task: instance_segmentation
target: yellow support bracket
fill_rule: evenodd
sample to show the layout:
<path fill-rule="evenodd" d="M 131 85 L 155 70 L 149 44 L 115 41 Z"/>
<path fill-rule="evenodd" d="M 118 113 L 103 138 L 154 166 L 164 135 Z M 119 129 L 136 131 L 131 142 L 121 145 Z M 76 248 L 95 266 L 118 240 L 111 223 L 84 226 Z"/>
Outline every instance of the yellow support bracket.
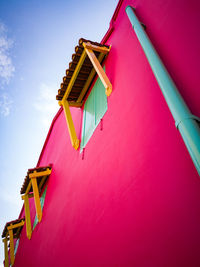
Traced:
<path fill-rule="evenodd" d="M 32 178 L 36 178 L 34 177 L 38 178 L 36 177 L 46 176 L 51 174 L 51 170 L 49 169 L 48 169 L 45 171 L 38 172 L 34 171 L 34 172 L 29 174 L 29 178 L 31 179 Z"/>
<path fill-rule="evenodd" d="M 14 247 L 13 232 L 13 227 L 12 229 L 8 229 L 10 241 L 10 256 L 11 264 L 13 267 L 15 258 L 14 253 Z"/>
<path fill-rule="evenodd" d="M 22 222 L 12 225 L 12 224 L 6 228 L 9 230 L 13 230 L 12 229 L 20 227 L 24 225 L 24 221 L 20 221 Z"/>
<path fill-rule="evenodd" d="M 5 267 L 9 267 L 8 256 L 8 241 L 7 237 L 2 240 L 4 244 L 4 251 L 5 263 Z"/>
<path fill-rule="evenodd" d="M 84 47 L 92 50 L 95 51 L 106 54 L 110 51 L 111 47 L 111 45 L 109 48 L 105 47 L 97 46 L 92 44 L 88 42 L 87 43 L 83 42 L 83 45 Z"/>
<path fill-rule="evenodd" d="M 26 194 L 22 196 L 22 198 L 24 201 L 25 214 L 26 226 L 26 233 L 29 240 L 31 239 L 32 231 L 31 220 L 30 213 L 29 198 L 34 196 L 34 194 Z"/>
<path fill-rule="evenodd" d="M 97 71 L 93 68 L 83 88 L 77 100 L 77 103 L 81 103 L 86 92 L 94 77 L 96 72 Z M 103 59 L 105 55 L 103 54 L 105 53 L 100 53 L 99 58 L 98 56 L 98 60 L 100 63 Z"/>
<path fill-rule="evenodd" d="M 88 56 L 90 60 L 93 65 L 93 66 L 102 82 L 106 90 L 106 95 L 109 97 L 112 91 L 112 85 L 109 80 L 102 67 L 95 55 L 92 49 L 88 48 L 87 47 L 86 43 L 83 43 L 83 45 Z"/>
<path fill-rule="evenodd" d="M 25 194 L 28 194 L 30 190 L 32 185 L 31 181 L 30 181 L 27 187 Z"/>
<path fill-rule="evenodd" d="M 40 222 L 42 218 L 42 212 L 40 200 L 38 187 L 37 183 L 36 176 L 35 176 L 31 178 L 32 187 L 33 189 L 34 199 L 36 211 L 37 217 L 38 218 L 38 222 Z M 38 172 L 34 172 L 35 174 Z"/>
<path fill-rule="evenodd" d="M 63 99 L 62 102 L 63 108 L 64 110 L 67 123 L 68 129 L 69 132 L 72 145 L 76 150 L 79 148 L 79 144 L 80 142 L 78 138 L 77 137 L 74 125 L 71 114 L 69 106 L 68 101 Z"/>

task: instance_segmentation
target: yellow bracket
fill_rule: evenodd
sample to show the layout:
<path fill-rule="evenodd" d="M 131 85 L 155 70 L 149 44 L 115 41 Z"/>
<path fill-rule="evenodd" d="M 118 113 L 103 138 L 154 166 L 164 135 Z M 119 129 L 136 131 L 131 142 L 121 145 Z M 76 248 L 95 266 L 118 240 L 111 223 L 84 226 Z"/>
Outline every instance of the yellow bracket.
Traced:
<path fill-rule="evenodd" d="M 71 142 L 73 147 L 77 150 L 79 146 L 79 142 L 80 143 L 78 138 L 77 137 L 74 125 L 71 114 L 69 106 L 68 101 L 63 99 L 62 102 L 63 108 L 64 110 L 67 123 L 68 129 L 70 136 Z"/>
<path fill-rule="evenodd" d="M 15 258 L 14 253 L 14 246 L 13 233 L 13 229 L 10 229 L 9 231 L 8 229 L 10 241 L 10 256 L 11 264 L 13 267 Z"/>
<path fill-rule="evenodd" d="M 89 46 L 83 42 L 83 45 L 88 56 L 90 60 L 93 65 L 93 66 L 102 82 L 106 90 L 106 95 L 109 97 L 112 91 L 112 85 L 109 80 L 101 65 L 95 55 L 92 49 L 87 47 Z"/>
<path fill-rule="evenodd" d="M 25 214 L 26 226 L 26 230 L 27 236 L 30 241 L 32 233 L 31 219 L 30 214 L 29 199 L 31 197 L 33 197 L 33 194 L 26 194 L 22 196 L 23 201 L 24 199 Z"/>
<path fill-rule="evenodd" d="M 22 200 L 24 200 L 25 215 L 26 225 L 26 232 L 28 239 L 31 239 L 32 231 L 31 220 L 30 213 L 29 198 L 34 197 L 35 206 L 36 210 L 36 214 L 39 222 L 41 221 L 42 217 L 42 210 L 40 200 L 39 193 L 46 179 L 46 175 L 47 176 L 51 174 L 51 169 L 48 168 L 44 171 L 40 172 L 34 171 L 33 173 L 29 173 L 29 176 L 30 180 L 24 195 L 21 196 Z M 37 181 L 38 176 L 39 177 L 42 177 L 38 187 Z M 33 193 L 29 193 L 32 185 L 33 191 Z"/>
<path fill-rule="evenodd" d="M 10 256 L 11 264 L 13 267 L 15 259 L 14 252 L 14 242 L 13 229 L 20 227 L 24 225 L 24 221 L 22 220 L 20 223 L 14 224 L 9 225 L 7 228 L 9 234 L 10 246 Z M 5 247 L 5 262 L 6 260 L 7 254 L 6 256 L 7 251 L 6 253 L 7 248 Z M 6 245 L 7 241 L 4 241 L 4 246 L 8 246 Z M 6 236 L 6 238 L 4 240 L 8 238 Z"/>
<path fill-rule="evenodd" d="M 38 172 L 34 171 L 34 172 L 29 174 L 29 178 L 31 179 L 32 178 L 44 176 L 50 175 L 51 174 L 51 170 L 49 169 L 48 169 L 45 171 Z"/>
<path fill-rule="evenodd" d="M 87 43 L 83 42 L 84 49 L 85 48 L 87 48 L 92 50 L 95 51 L 105 54 L 106 54 L 110 51 L 111 47 L 111 45 L 109 48 L 105 47 L 97 46 L 92 44 L 88 42 Z"/>
<path fill-rule="evenodd" d="M 21 222 L 13 225 L 12 223 L 9 227 L 8 225 L 7 229 L 8 231 L 13 229 L 16 228 L 20 227 L 24 225 L 24 221 L 21 221 Z"/>
<path fill-rule="evenodd" d="M 93 68 L 83 88 L 77 100 L 77 103 L 81 103 L 83 98 L 84 97 L 86 92 L 94 77 L 96 72 L 97 71 Z M 105 55 L 102 53 L 101 52 L 98 58 L 98 60 L 100 63 L 103 59 Z"/>
<path fill-rule="evenodd" d="M 35 205 L 37 217 L 38 218 L 38 222 L 40 222 L 42 218 L 42 212 L 40 200 L 39 193 L 39 191 L 37 183 L 37 176 L 33 176 L 32 176 L 31 180 L 33 191 Z M 36 175 L 37 173 L 35 170 L 33 174 L 35 174 Z M 29 176 L 30 178 L 30 173 Z"/>
<path fill-rule="evenodd" d="M 9 267 L 8 256 L 8 242 L 7 244 L 8 240 L 7 237 L 3 239 L 4 247 L 4 251 L 5 263 L 5 267 Z"/>

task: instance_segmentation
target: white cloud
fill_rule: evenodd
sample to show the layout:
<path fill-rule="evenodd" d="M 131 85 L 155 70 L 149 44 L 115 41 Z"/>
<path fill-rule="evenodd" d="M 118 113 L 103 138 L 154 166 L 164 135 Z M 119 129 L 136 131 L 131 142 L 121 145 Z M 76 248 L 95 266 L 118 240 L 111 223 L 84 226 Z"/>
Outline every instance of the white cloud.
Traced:
<path fill-rule="evenodd" d="M 39 88 L 39 92 L 38 96 L 37 101 L 33 103 L 34 108 L 39 112 L 40 112 L 40 118 L 43 125 L 47 130 L 50 126 L 52 120 L 56 113 L 58 109 L 59 108 L 56 99 L 55 101 L 56 89 L 55 91 L 56 86 L 52 85 L 48 85 L 44 83 L 42 83 Z"/>
<path fill-rule="evenodd" d="M 0 95 L 0 115 L 1 115 L 5 117 L 9 115 L 10 113 L 11 107 L 13 102 L 6 93 L 4 93 Z"/>
<path fill-rule="evenodd" d="M 10 49 L 11 49 L 13 45 L 13 41 L 7 37 L 7 31 L 5 25 L 2 23 L 0 23 L 0 78 L 1 84 L 7 83 L 8 84 L 10 80 L 11 76 L 12 77 L 15 70 L 15 68 L 12 62 L 12 60 L 10 54 Z"/>

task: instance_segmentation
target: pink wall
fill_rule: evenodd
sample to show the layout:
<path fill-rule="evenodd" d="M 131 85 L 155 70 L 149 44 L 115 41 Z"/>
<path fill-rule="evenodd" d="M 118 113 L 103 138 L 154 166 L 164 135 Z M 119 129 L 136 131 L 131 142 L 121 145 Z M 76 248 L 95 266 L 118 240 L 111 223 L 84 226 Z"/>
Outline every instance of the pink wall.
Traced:
<path fill-rule="evenodd" d="M 192 0 L 188 1 L 176 0 L 155 1 L 144 0 L 128 1 L 123 1 L 116 20 L 112 22 L 115 28 L 107 42 L 113 46 L 106 62 L 106 71 L 113 85 L 113 92 L 108 101 L 108 110 L 103 119 L 103 131 L 98 127 L 86 147 L 84 161 L 81 154 L 72 148 L 63 112 L 58 114 L 39 161 L 40 166 L 53 163 L 53 170 L 48 185 L 41 223 L 37 225 L 30 241 L 26 237 L 25 226 L 23 230 L 15 262 L 15 267 L 32 266 L 161 266 L 200 266 L 200 180 L 171 115 L 125 12 L 125 8 L 128 4 L 136 7 L 136 12 L 141 21 L 147 26 L 147 33 L 184 98 L 194 115 L 200 116 L 199 100 L 200 77 L 199 72 L 200 52 L 199 54 L 200 41 L 199 28 L 200 1 Z M 82 111 L 74 108 L 73 114 L 77 130 L 80 133 Z M 31 206 L 33 219 L 35 215 L 34 206 Z"/>

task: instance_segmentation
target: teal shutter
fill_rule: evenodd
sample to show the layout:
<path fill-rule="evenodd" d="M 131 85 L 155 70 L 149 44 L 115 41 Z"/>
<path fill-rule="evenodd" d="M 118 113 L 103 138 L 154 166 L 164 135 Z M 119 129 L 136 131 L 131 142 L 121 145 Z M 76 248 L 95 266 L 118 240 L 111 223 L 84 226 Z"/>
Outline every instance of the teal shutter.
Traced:
<path fill-rule="evenodd" d="M 46 194 L 47 188 L 48 187 L 46 187 L 41 197 L 40 198 L 41 208 L 43 211 L 44 202 Z M 38 219 L 36 214 L 33 226 L 33 230 L 34 230 L 38 222 Z"/>
<path fill-rule="evenodd" d="M 82 152 L 82 150 L 86 145 L 96 128 L 107 110 L 107 97 L 105 93 L 105 89 L 100 79 L 98 78 L 92 90 L 85 103 L 84 108 L 83 118 L 82 129 L 81 148 L 80 152 Z M 104 70 L 105 72 L 105 68 L 104 66 Z"/>
<path fill-rule="evenodd" d="M 14 253 L 14 255 L 16 255 L 19 244 L 19 238 L 18 238 L 15 244 Z"/>

